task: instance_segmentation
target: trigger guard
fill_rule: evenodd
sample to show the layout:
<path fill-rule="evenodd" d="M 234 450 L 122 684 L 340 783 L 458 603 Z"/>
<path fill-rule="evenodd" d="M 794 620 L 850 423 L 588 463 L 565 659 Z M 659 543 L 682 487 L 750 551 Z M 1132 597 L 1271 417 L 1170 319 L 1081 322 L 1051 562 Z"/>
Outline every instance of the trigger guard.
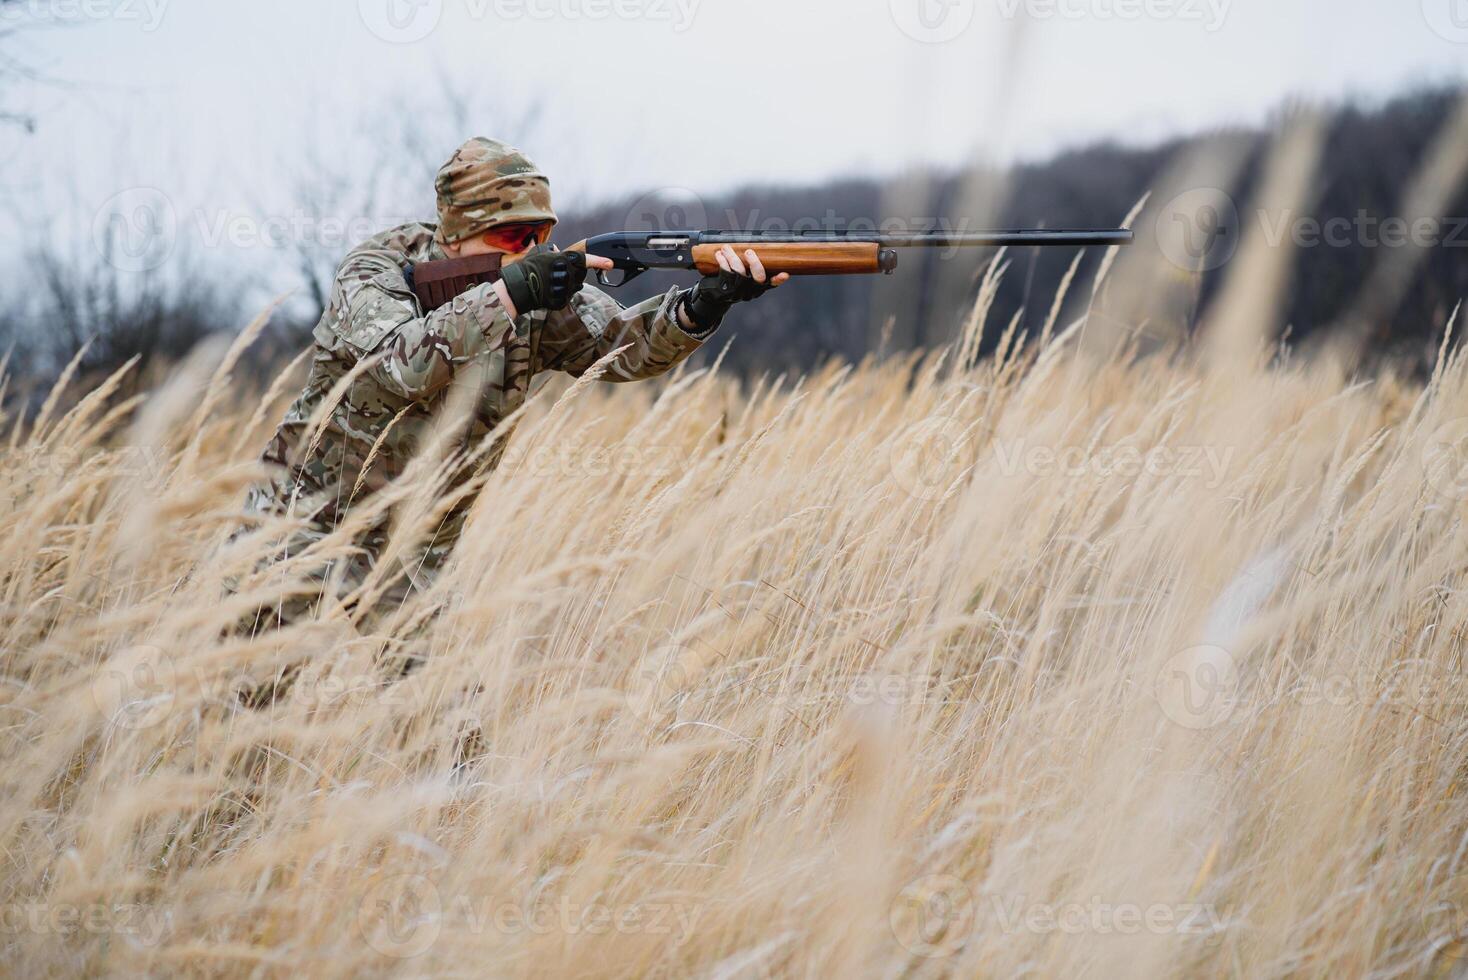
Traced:
<path fill-rule="evenodd" d="M 596 280 L 600 285 L 610 288 L 618 288 L 623 287 L 647 271 L 646 267 L 635 265 L 629 268 L 624 266 L 617 267 L 613 270 L 598 269 Z M 609 274 L 614 271 L 622 273 L 619 279 L 613 280 Z"/>

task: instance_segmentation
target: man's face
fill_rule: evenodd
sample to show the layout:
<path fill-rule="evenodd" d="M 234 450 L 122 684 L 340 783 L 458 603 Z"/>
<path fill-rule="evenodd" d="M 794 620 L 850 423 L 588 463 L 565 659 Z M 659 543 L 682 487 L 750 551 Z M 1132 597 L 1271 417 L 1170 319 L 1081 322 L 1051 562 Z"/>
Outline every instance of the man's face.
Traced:
<path fill-rule="evenodd" d="M 550 222 L 508 224 L 495 227 L 481 234 L 449 246 L 446 250 L 459 258 L 494 253 L 504 255 L 504 264 L 509 264 L 519 259 L 531 249 L 548 241 L 552 226 Z"/>

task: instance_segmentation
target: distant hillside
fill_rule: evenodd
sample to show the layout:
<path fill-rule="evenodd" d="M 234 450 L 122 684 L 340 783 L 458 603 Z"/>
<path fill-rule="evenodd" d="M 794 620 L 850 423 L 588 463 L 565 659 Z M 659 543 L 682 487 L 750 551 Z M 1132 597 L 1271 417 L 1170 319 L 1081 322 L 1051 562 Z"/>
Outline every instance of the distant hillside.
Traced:
<path fill-rule="evenodd" d="M 1462 93 L 1438 88 L 1412 94 L 1375 107 L 1346 107 L 1331 113 L 1315 204 L 1294 214 L 1257 214 L 1249 205 L 1271 137 L 1265 129 L 1203 134 L 1145 149 L 1095 145 L 1005 174 L 932 173 L 897 186 L 856 178 L 817 186 L 748 188 L 726 196 L 693 200 L 687 191 L 630 199 L 567 217 L 558 239 L 568 242 L 600 230 L 675 226 L 701 218 L 719 228 L 864 227 L 882 219 L 900 219 L 905 230 L 964 229 L 963 215 L 981 215 L 984 200 L 1000 199 L 999 213 L 966 227 L 1045 226 L 1114 226 L 1147 191 L 1158 192 L 1138 222 L 1135 249 L 1193 279 L 1193 301 L 1175 314 L 1188 322 L 1216 288 L 1230 265 L 1224 260 L 1241 230 L 1264 228 L 1309 242 L 1314 221 L 1322 230 L 1320 243 L 1298 250 L 1287 319 L 1297 340 L 1332 325 L 1386 248 L 1377 222 L 1387 219 L 1445 218 L 1438 229 L 1445 242 L 1431 249 L 1402 305 L 1373 326 L 1374 349 L 1418 361 L 1432 347 L 1455 303 L 1468 294 L 1468 190 L 1461 191 L 1445 216 L 1402 215 L 1400 197 Z M 726 363 L 741 370 L 807 368 L 830 354 L 856 359 L 873 348 L 888 317 L 894 317 L 892 344 L 903 347 L 941 342 L 952 335 L 993 252 L 985 250 L 944 257 L 907 252 L 895 277 L 800 280 L 730 320 L 739 338 Z M 1189 258 L 1159 244 L 1158 221 L 1177 221 L 1165 206 L 1189 186 L 1161 188 L 1171 163 L 1187 154 L 1210 150 L 1240 155 L 1229 191 L 1239 215 L 1224 215 L 1220 227 L 1195 229 L 1212 235 L 1213 248 L 1200 250 L 1196 275 L 1182 267 Z M 1027 250 L 1009 255 L 1012 264 L 995 303 L 993 321 L 1002 325 L 1027 305 L 1026 325 L 1037 328 L 1074 253 L 1068 250 Z M 670 280 L 647 276 L 620 294 L 624 301 L 641 298 Z M 1083 265 L 1080 282 L 1099 259 L 1099 249 Z M 1184 201 L 1206 201 L 1218 195 L 1200 190 Z M 1325 244 L 1323 229 L 1334 229 L 1333 244 Z"/>

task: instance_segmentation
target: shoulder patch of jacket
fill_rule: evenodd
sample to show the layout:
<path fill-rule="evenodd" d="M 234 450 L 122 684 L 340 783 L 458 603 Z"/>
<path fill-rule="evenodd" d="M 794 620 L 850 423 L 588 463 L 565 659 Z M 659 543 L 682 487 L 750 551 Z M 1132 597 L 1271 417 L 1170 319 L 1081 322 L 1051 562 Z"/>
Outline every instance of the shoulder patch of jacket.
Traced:
<path fill-rule="evenodd" d="M 345 315 L 332 324 L 334 334 L 359 352 L 370 353 L 380 346 L 385 338 L 403 324 L 412 321 L 418 314 L 416 302 L 399 272 L 382 272 L 355 290 L 349 299 Z"/>
<path fill-rule="evenodd" d="M 573 296 L 570 306 L 593 337 L 600 338 L 605 332 L 607 325 L 623 310 L 619 303 L 601 291 L 587 286 Z"/>

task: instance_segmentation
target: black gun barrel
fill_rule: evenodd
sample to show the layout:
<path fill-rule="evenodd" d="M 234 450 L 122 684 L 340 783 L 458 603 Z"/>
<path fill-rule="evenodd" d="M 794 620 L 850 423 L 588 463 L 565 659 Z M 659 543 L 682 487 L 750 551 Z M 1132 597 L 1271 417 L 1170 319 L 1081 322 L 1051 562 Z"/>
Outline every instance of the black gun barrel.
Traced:
<path fill-rule="evenodd" d="M 773 243 L 832 243 L 871 242 L 886 248 L 936 248 L 1059 245 L 1079 246 L 1128 244 L 1134 239 L 1131 229 L 1016 229 L 961 233 L 911 233 L 769 232 L 707 231 L 698 233 L 698 244 L 734 244 L 755 241 Z"/>

